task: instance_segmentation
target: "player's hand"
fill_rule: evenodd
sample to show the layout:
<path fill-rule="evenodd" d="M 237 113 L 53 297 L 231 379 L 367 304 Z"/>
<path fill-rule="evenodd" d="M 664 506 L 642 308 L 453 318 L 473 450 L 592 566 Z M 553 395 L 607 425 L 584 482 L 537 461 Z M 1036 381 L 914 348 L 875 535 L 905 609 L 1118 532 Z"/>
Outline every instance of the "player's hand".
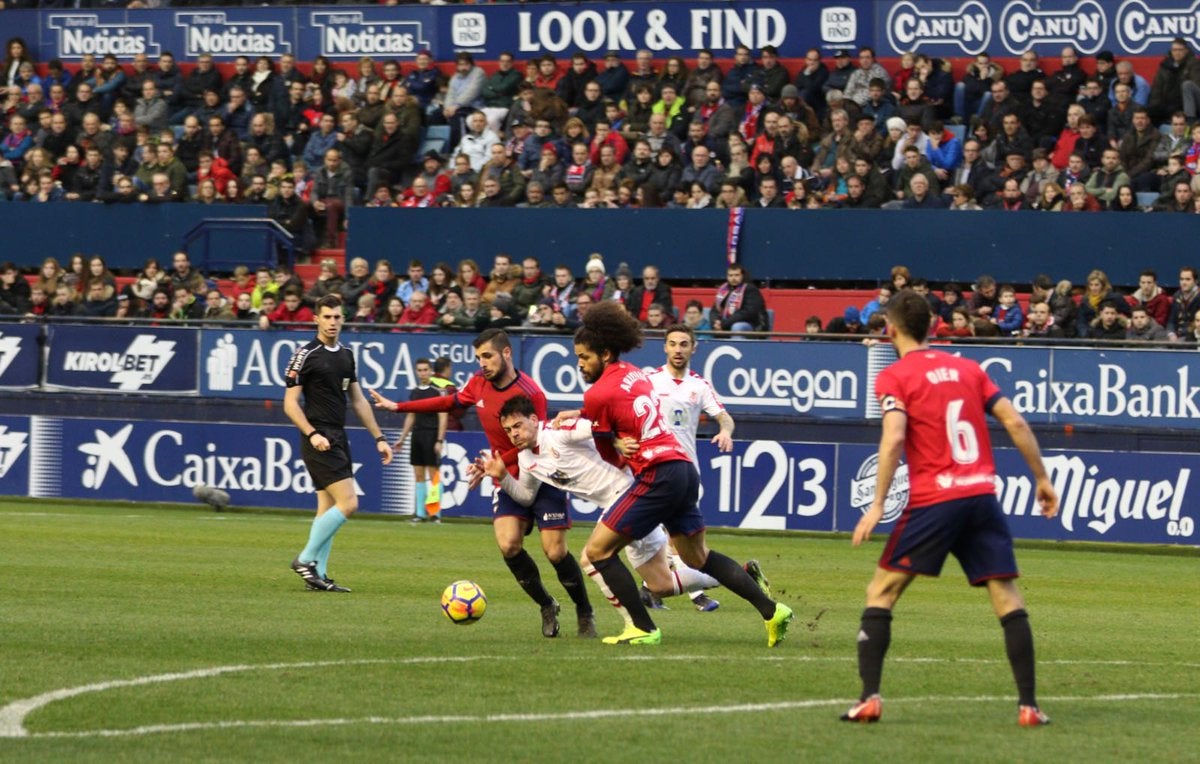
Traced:
<path fill-rule="evenodd" d="M 468 491 L 472 491 L 476 489 L 486 475 L 484 471 L 484 460 L 483 455 L 489 453 L 484 451 L 467 467 L 468 487 Z"/>
<path fill-rule="evenodd" d="M 723 432 L 720 432 L 711 439 L 711 443 L 717 446 L 719 452 L 727 453 L 731 451 L 733 446 L 732 436 L 728 433 Z"/>
<path fill-rule="evenodd" d="M 853 533 L 852 542 L 852 546 L 858 546 L 869 539 L 872 531 L 882 518 L 883 514 L 883 509 L 882 505 L 872 503 L 871 507 L 858 522 Z"/>
<path fill-rule="evenodd" d="M 377 408 L 393 411 L 398 411 L 398 407 L 396 403 L 380 395 L 376 389 L 369 389 L 369 393 L 372 399 L 373 404 Z"/>
<path fill-rule="evenodd" d="M 1058 496 L 1053 486 L 1048 477 L 1038 480 L 1036 488 L 1036 494 L 1037 500 L 1041 508 L 1041 514 L 1048 519 L 1055 517 L 1058 512 Z"/>
<path fill-rule="evenodd" d="M 382 464 L 387 465 L 392 461 L 393 455 L 392 447 L 384 440 L 376 442 L 377 450 L 380 455 Z"/>
<path fill-rule="evenodd" d="M 484 474 L 498 482 L 502 480 L 506 471 L 506 468 L 503 460 L 498 452 L 494 452 L 485 457 L 480 457 L 481 468 Z"/>
<path fill-rule="evenodd" d="M 310 445 L 316 450 L 321 452 L 329 450 L 330 444 L 327 438 L 322 434 L 318 432 L 310 437 L 309 440 Z"/>
<path fill-rule="evenodd" d="M 638 439 L 631 437 L 623 437 L 619 438 L 615 438 L 613 442 L 614 447 L 618 453 L 627 458 L 636 452 L 640 445 Z"/>
<path fill-rule="evenodd" d="M 559 412 L 551 422 L 552 429 L 559 429 L 566 423 L 572 420 L 579 419 L 582 413 L 581 410 L 570 410 Z"/>

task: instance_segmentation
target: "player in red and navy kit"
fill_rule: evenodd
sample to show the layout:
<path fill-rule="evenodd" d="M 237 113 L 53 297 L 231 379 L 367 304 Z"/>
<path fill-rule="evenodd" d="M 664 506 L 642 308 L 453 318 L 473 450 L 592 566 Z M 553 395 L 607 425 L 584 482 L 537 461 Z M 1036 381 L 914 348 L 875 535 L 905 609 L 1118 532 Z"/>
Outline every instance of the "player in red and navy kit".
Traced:
<path fill-rule="evenodd" d="M 541 608 L 543 636 L 558 636 L 558 603 L 545 589 L 536 563 L 523 547 L 523 539 L 535 522 L 540 532 L 542 548 L 576 607 L 579 637 L 595 637 L 594 616 L 579 563 L 566 546 L 566 532 L 571 526 L 568 497 L 561 489 L 543 485 L 532 505 L 522 506 L 498 488 L 493 495 L 494 529 L 495 538 L 506 563 L 520 585 Z M 519 396 L 531 398 L 540 418 L 546 418 L 546 398 L 537 383 L 513 366 L 511 344 L 506 333 L 498 329 L 489 329 L 480 334 L 473 343 L 480 369 L 455 395 L 399 403 L 391 402 L 372 389 L 370 393 L 377 407 L 399 412 L 446 412 L 457 406 L 474 406 L 492 451 L 502 453 L 511 449 L 511 440 L 500 423 L 499 413 L 507 399 Z"/>
<path fill-rule="evenodd" d="M 892 608 L 916 575 L 938 576 L 947 555 L 954 554 L 972 586 L 985 586 L 1004 632 L 1005 646 L 1019 693 L 1018 723 L 1023 726 L 1037 726 L 1050 722 L 1036 704 L 1033 639 L 1022 595 L 1013 581 L 1018 575 L 1011 536 L 995 491 L 995 471 L 985 414 L 990 413 L 1003 425 L 1036 479 L 1036 494 L 1043 516 L 1053 518 L 1059 501 L 1043 464 L 1036 438 L 1023 418 L 977 363 L 928 348 L 926 339 L 930 315 L 925 298 L 909 289 L 892 297 L 885 309 L 889 332 L 900 360 L 880 373 L 875 388 L 884 414 L 874 501 L 854 529 L 853 545 L 863 544 L 883 516 L 885 500 L 903 451 L 909 468 L 910 499 L 888 540 L 869 589 L 858 635 L 858 661 L 863 687 L 859 702 L 840 718 L 846 721 L 878 722 L 883 707 L 879 692 L 883 663 L 889 643 Z"/>
<path fill-rule="evenodd" d="M 587 542 L 585 555 L 617 598 L 626 606 L 635 625 L 621 634 L 604 640 L 608 644 L 660 644 L 662 636 L 642 602 L 634 578 L 617 555 L 631 540 L 644 537 L 660 523 L 667 529 L 681 558 L 688 565 L 716 579 L 729 590 L 753 604 L 765 620 L 770 647 L 784 637 L 793 615 L 789 607 L 775 602 L 736 561 L 706 547 L 703 517 L 698 506 L 699 476 L 690 459 L 661 416 L 658 398 L 651 382 L 638 366 L 620 360 L 620 355 L 642 345 L 642 331 L 639 323 L 617 303 L 603 302 L 590 308 L 573 340 L 581 374 L 593 386 L 585 393 L 582 414 L 593 422 L 593 432 L 638 440 L 638 450 L 625 455 L 635 479 L 629 490 L 606 511 Z M 611 443 L 597 441 L 602 453 L 611 453 Z"/>

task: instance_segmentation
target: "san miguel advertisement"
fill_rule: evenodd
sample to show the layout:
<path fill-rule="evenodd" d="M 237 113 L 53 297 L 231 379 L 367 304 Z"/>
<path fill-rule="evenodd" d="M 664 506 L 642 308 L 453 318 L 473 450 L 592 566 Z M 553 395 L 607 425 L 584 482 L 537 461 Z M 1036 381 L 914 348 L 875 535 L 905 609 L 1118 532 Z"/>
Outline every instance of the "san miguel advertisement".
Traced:
<path fill-rule="evenodd" d="M 311 482 L 300 457 L 298 432 L 291 425 L 240 425 L 217 423 L 0 416 L 0 495 L 82 499 L 191 503 L 193 487 L 201 484 L 229 491 L 234 505 L 312 510 L 315 505 Z M 1044 461 L 1062 503 L 1059 516 L 1049 521 L 1039 514 L 1029 473 L 1016 449 L 996 448 L 997 494 L 1016 538 L 1196 545 L 1199 515 L 1200 455 L 1181 453 L 1128 453 L 1050 450 Z M 775 531 L 850 531 L 868 507 L 875 492 L 876 454 L 873 446 L 839 443 L 803 443 L 769 440 L 737 441 L 729 454 L 700 439 L 701 509 L 710 526 Z M 412 478 L 404 450 L 388 467 L 381 466 L 367 431 L 353 427 L 349 430 L 356 489 L 364 512 L 412 513 Z M 488 479 L 471 489 L 468 477 L 469 462 L 488 444 L 481 432 L 450 433 L 441 462 L 442 506 L 448 517 L 491 517 L 493 484 Z M 907 470 L 902 466 L 889 490 L 881 532 L 890 531 L 908 501 Z M 600 511 L 588 502 L 574 500 L 574 518 L 593 522 Z M 397 437 L 400 417 L 381 420 L 388 437 Z"/>

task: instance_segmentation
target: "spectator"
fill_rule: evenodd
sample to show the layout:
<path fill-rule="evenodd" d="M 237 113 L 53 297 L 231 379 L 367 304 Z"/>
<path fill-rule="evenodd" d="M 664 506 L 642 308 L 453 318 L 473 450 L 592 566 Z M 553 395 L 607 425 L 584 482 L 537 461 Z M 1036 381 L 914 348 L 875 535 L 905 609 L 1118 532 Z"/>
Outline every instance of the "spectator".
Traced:
<path fill-rule="evenodd" d="M 452 311 L 448 311 L 438 319 L 439 325 L 449 329 L 474 332 L 480 331 L 489 321 L 489 312 L 483 307 L 480 290 L 473 286 L 468 286 L 462 289 L 462 307 Z"/>
<path fill-rule="evenodd" d="M 1191 181 L 1182 177 L 1174 182 L 1173 196 L 1169 202 L 1157 201 L 1153 207 L 1154 211 L 1163 212 L 1171 212 L 1194 213 L 1195 209 Z"/>
<path fill-rule="evenodd" d="M 1125 339 L 1128 326 L 1130 322 L 1118 312 L 1116 303 L 1110 300 L 1105 300 L 1100 303 L 1097 316 L 1089 321 L 1087 337 L 1091 339 L 1114 340 Z"/>
<path fill-rule="evenodd" d="M 1033 205 L 1042 197 L 1041 191 L 1042 187 L 1049 183 L 1056 182 L 1059 177 L 1059 173 L 1050 162 L 1048 152 L 1044 149 L 1038 148 L 1033 150 L 1033 166 L 1021 182 L 1021 188 L 1028 202 Z"/>
<path fill-rule="evenodd" d="M 923 173 L 915 173 L 909 181 L 909 191 L 902 203 L 902 209 L 944 209 L 947 205 L 945 200 L 941 195 L 930 188 L 930 181 Z"/>
<path fill-rule="evenodd" d="M 1025 316 L 1017 300 L 1014 287 L 1006 284 L 999 288 L 998 304 L 992 321 L 1004 336 L 1018 336 L 1025 323 Z"/>
<path fill-rule="evenodd" d="M 0 314 L 25 314 L 30 310 L 31 300 L 31 288 L 28 282 L 21 276 L 14 263 L 5 261 L 0 267 Z"/>
<path fill-rule="evenodd" d="M 203 317 L 204 320 L 222 321 L 232 321 L 235 317 L 233 311 L 229 306 L 225 298 L 219 289 L 215 288 L 210 288 L 206 293 Z"/>
<path fill-rule="evenodd" d="M 966 307 L 972 317 L 981 317 L 987 320 L 991 320 L 999 303 L 998 298 L 996 281 L 991 275 L 983 274 L 977 278 L 975 288 L 971 297 L 967 302 Z"/>
<path fill-rule="evenodd" d="M 367 286 L 370 281 L 371 265 L 367 263 L 366 258 L 354 258 L 350 263 L 350 274 L 342 284 L 341 292 L 343 305 L 347 306 L 347 312 L 358 305 L 360 296 L 367 290 Z"/>
<path fill-rule="evenodd" d="M 726 282 L 718 288 L 711 315 L 713 329 L 719 331 L 768 331 L 768 314 L 762 295 L 757 286 L 749 281 L 749 275 L 744 267 L 739 263 L 733 263 L 727 269 Z"/>
<path fill-rule="evenodd" d="M 1008 75 L 1005 80 L 1013 96 L 1023 102 L 1028 102 L 1030 96 L 1033 83 L 1039 80 L 1044 80 L 1045 75 L 1040 67 L 1037 53 L 1032 50 L 1026 50 L 1019 58 L 1018 70 Z"/>
<path fill-rule="evenodd" d="M 1032 209 L 1039 211 L 1057 212 L 1062 210 L 1067 201 L 1064 189 L 1054 181 L 1050 181 L 1041 185 L 1039 197 L 1030 205 Z"/>
<path fill-rule="evenodd" d="M 1156 151 L 1163 136 L 1151 123 L 1150 116 L 1146 109 L 1139 107 L 1133 110 L 1132 129 L 1121 139 L 1119 149 L 1120 161 L 1128 174 L 1135 191 L 1156 191 L 1159 179 L 1156 174 Z M 1198 63 L 1198 72 L 1200 72 L 1200 63 Z"/>
<path fill-rule="evenodd" d="M 117 313 L 117 302 L 115 289 L 107 284 L 103 279 L 96 278 L 88 281 L 88 288 L 85 299 L 77 306 L 75 315 L 91 318 L 104 318 L 115 317 Z"/>
<path fill-rule="evenodd" d="M 1184 111 L 1190 121 L 1198 117 L 1197 100 L 1200 96 L 1200 62 L 1183 38 L 1178 37 L 1171 41 L 1169 52 L 1160 63 L 1154 77 L 1147 103 L 1154 121 L 1160 123 L 1168 122 L 1173 112 Z"/>
<path fill-rule="evenodd" d="M 259 328 L 268 330 L 274 323 L 311 323 L 314 319 L 311 309 L 302 303 L 302 298 L 300 290 L 294 287 L 289 287 L 283 294 L 283 302 L 268 313 L 265 305 L 259 317 Z"/>
<path fill-rule="evenodd" d="M 456 56 L 454 75 L 448 81 L 442 108 L 442 117 L 454 126 L 456 120 L 461 121 L 468 111 L 481 108 L 484 104 L 482 98 L 483 86 L 487 78 L 483 69 L 477 66 L 472 55 L 465 52 L 458 52 Z M 515 94 L 515 82 L 512 90 Z M 511 67 L 511 55 L 509 59 Z"/>
<path fill-rule="evenodd" d="M 418 289 L 411 292 L 409 302 L 400 315 L 397 323 L 407 326 L 427 326 L 431 327 L 437 323 L 439 316 L 436 308 L 429 302 L 427 294 Z"/>
<path fill-rule="evenodd" d="M 847 306 L 841 316 L 837 316 L 831 319 L 825 330 L 827 333 L 845 335 L 858 335 L 862 334 L 862 322 L 858 308 L 851 306 Z"/>
<path fill-rule="evenodd" d="M 1181 338 L 1185 335 L 1190 333 L 1193 318 L 1200 309 L 1200 287 L 1197 283 L 1197 268 L 1186 266 L 1180 269 L 1179 280 L 1179 286 L 1172 299 L 1172 306 L 1166 329 L 1176 338 Z"/>
<path fill-rule="evenodd" d="M 487 287 L 487 281 L 480 273 L 479 267 L 475 260 L 469 258 L 459 261 L 456 282 L 457 286 L 463 291 L 465 297 L 465 289 L 469 286 L 475 287 L 482 294 Z"/>
<path fill-rule="evenodd" d="M 480 91 L 480 98 L 488 126 L 492 130 L 498 132 L 506 117 L 517 95 L 522 76 L 513 67 L 514 58 L 512 53 L 506 51 L 499 54 L 496 71 L 484 81 Z"/>
<path fill-rule="evenodd" d="M 1057 323 L 1051 311 L 1050 306 L 1045 300 L 1031 299 L 1029 314 L 1020 336 L 1050 339 L 1060 339 L 1064 337 L 1063 329 Z"/>
<path fill-rule="evenodd" d="M 468 130 L 464 134 L 460 142 L 454 151 L 454 156 L 465 156 L 469 159 L 472 170 L 480 172 L 490 157 L 491 146 L 499 142 L 498 135 L 488 128 L 486 118 L 482 112 L 473 112 L 467 120 Z"/>
<path fill-rule="evenodd" d="M 1086 291 L 1079 303 L 1076 321 L 1076 328 L 1078 336 L 1087 337 L 1099 314 L 1101 306 L 1106 303 L 1113 305 L 1115 310 L 1127 318 L 1130 313 L 1130 307 L 1125 298 L 1113 289 L 1105 273 L 1099 269 L 1091 271 L 1088 275 Z"/>
<path fill-rule="evenodd" d="M 141 97 L 137 99 L 134 109 L 134 120 L 137 125 L 148 128 L 152 132 L 157 132 L 167 127 L 168 123 L 168 104 L 159 91 L 154 79 L 146 78 L 140 87 Z"/>
<path fill-rule="evenodd" d="M 846 99 L 854 102 L 860 106 L 864 105 L 869 97 L 869 85 L 872 79 L 882 79 L 886 89 L 891 89 L 891 77 L 881 65 L 876 61 L 875 52 L 872 48 L 865 46 L 859 49 L 858 58 L 858 68 L 851 73 L 843 91 Z"/>
<path fill-rule="evenodd" d="M 1122 186 L 1130 185 L 1130 178 L 1121 163 L 1120 153 L 1116 148 L 1104 149 L 1100 168 L 1091 174 L 1085 185 L 1087 192 L 1096 198 L 1099 202 L 1107 204 L 1115 198 L 1117 190 Z"/>
<path fill-rule="evenodd" d="M 663 306 L 673 317 L 675 313 L 671 287 L 662 281 L 659 268 L 654 265 L 648 265 L 643 268 L 641 285 L 632 287 L 626 299 L 626 309 L 640 321 L 645 322 L 650 304 L 657 304 Z"/>
<path fill-rule="evenodd" d="M 1088 193 L 1086 187 L 1080 184 L 1074 184 L 1067 189 L 1067 198 L 1061 211 L 1066 212 L 1100 212 L 1103 208 L 1096 197 Z"/>
<path fill-rule="evenodd" d="M 1138 304 L 1131 309 L 1131 315 L 1127 335 L 1128 339 L 1139 341 L 1154 342 L 1164 342 L 1168 340 L 1167 332 L 1149 313 L 1146 305 Z"/>
<path fill-rule="evenodd" d="M 1170 318 L 1172 300 L 1157 283 L 1156 272 L 1152 269 L 1147 269 L 1142 271 L 1139 277 L 1139 288 L 1131 295 L 1135 303 L 1134 310 L 1142 307 L 1156 325 L 1166 327 Z"/>
<path fill-rule="evenodd" d="M 354 188 L 351 171 L 342 161 L 340 151 L 334 147 L 325 152 L 322 166 L 314 179 L 310 205 L 313 218 L 324 220 L 322 241 L 325 246 L 335 248 L 339 246 L 339 235 L 346 212 L 352 205 Z"/>
<path fill-rule="evenodd" d="M 304 295 L 304 299 L 307 303 L 314 304 L 328 294 L 341 294 L 346 280 L 338 272 L 337 262 L 329 257 L 321 260 L 317 279 Z"/>
<path fill-rule="evenodd" d="M 1117 195 L 1114 200 L 1107 205 L 1105 209 L 1116 212 L 1143 212 L 1145 211 L 1137 202 L 1135 194 L 1130 186 L 1124 186 L 1118 189 Z"/>

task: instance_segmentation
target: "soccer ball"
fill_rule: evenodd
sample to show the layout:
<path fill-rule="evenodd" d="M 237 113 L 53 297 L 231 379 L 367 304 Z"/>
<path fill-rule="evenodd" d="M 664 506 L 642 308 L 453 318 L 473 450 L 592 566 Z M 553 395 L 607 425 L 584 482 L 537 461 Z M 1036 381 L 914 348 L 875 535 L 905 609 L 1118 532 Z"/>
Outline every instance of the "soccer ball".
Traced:
<path fill-rule="evenodd" d="M 486 595 L 478 584 L 468 580 L 460 580 L 451 584 L 444 590 L 441 600 L 441 608 L 446 617 L 457 625 L 469 625 L 481 619 L 486 611 L 487 601 Z"/>

